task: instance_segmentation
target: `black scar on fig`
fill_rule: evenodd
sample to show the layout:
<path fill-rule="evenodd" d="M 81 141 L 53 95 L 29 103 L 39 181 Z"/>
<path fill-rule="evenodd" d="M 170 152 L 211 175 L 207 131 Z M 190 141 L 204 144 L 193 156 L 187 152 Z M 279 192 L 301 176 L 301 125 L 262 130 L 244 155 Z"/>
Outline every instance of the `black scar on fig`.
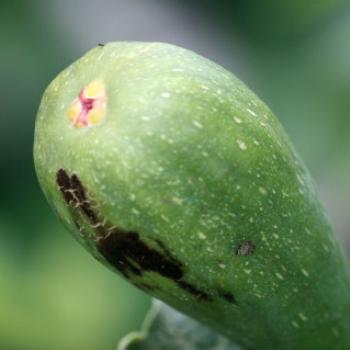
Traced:
<path fill-rule="evenodd" d="M 198 298 L 199 299 L 206 301 L 211 301 L 212 299 L 208 294 L 200 290 L 199 290 L 192 285 L 182 280 L 178 280 L 180 281 L 176 281 L 177 285 L 183 289 L 187 291 Z"/>
<path fill-rule="evenodd" d="M 224 292 L 220 294 L 223 299 L 224 299 L 231 304 L 237 304 L 236 300 L 233 294 L 228 292 Z"/>
<path fill-rule="evenodd" d="M 168 249 L 164 244 L 163 242 L 158 239 L 155 240 L 155 241 L 157 244 L 169 258 L 173 259 L 171 252 Z"/>
<path fill-rule="evenodd" d="M 93 209 L 87 196 L 84 187 L 76 174 L 69 176 L 64 169 L 59 169 L 56 175 L 56 181 L 63 196 L 71 212 L 72 218 L 79 230 L 82 230 L 77 215 L 77 209 L 81 212 L 95 231 L 98 238 L 96 242 L 97 248 L 109 263 L 119 270 L 124 277 L 129 278 L 131 274 L 142 276 L 144 271 L 152 271 L 172 280 L 181 288 L 201 300 L 212 300 L 208 294 L 200 290 L 191 284 L 183 280 L 184 275 L 183 264 L 173 256 L 164 243 L 159 240 L 155 241 L 162 250 L 165 255 L 155 249 L 150 247 L 141 240 L 137 232 L 124 230 L 114 226 L 104 219 Z M 155 288 L 143 283 L 136 283 L 136 286 L 149 291 L 155 290 Z"/>
<path fill-rule="evenodd" d="M 119 228 L 115 228 L 108 236 L 100 239 L 98 243 L 98 248 L 101 253 L 108 261 L 119 269 L 124 275 L 128 275 L 129 270 L 141 276 L 142 271 L 152 271 L 173 280 L 180 280 L 183 276 L 182 264 L 173 258 L 164 256 L 156 250 L 148 246 L 139 238 L 139 234 L 135 232 L 123 230 Z"/>
<path fill-rule="evenodd" d="M 63 195 L 69 207 L 75 206 L 80 207 L 82 211 L 92 224 L 95 225 L 98 221 L 97 217 L 94 211 L 91 207 L 90 203 L 86 196 L 84 188 L 81 183 L 78 177 L 74 173 L 71 177 L 61 168 L 57 173 L 56 180 Z"/>
<path fill-rule="evenodd" d="M 75 201 L 73 194 L 71 191 L 71 185 L 70 178 L 66 172 L 62 169 L 60 169 L 57 173 L 56 177 L 56 181 L 59 187 L 61 192 L 63 195 L 65 200 L 68 205 L 72 205 L 70 204 Z"/>

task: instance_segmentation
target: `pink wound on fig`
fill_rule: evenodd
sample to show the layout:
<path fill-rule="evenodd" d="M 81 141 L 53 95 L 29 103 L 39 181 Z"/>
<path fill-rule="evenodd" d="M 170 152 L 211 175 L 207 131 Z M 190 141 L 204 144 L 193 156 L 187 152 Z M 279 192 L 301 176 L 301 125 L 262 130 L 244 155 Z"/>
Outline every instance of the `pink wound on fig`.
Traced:
<path fill-rule="evenodd" d="M 90 83 L 80 92 L 78 97 L 73 101 L 69 108 L 68 113 L 68 117 L 72 122 L 74 127 L 78 128 L 82 128 L 97 124 L 102 120 L 105 115 L 106 109 L 106 93 L 104 85 L 101 81 L 96 80 Z"/>

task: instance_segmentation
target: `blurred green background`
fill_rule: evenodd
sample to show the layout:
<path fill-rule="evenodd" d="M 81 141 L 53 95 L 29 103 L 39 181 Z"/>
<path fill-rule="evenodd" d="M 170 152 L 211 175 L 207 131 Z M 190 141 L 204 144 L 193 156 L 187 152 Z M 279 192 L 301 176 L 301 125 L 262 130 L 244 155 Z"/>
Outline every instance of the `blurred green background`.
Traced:
<path fill-rule="evenodd" d="M 127 332 L 138 327 L 149 304 L 149 298 L 95 261 L 70 237 L 51 212 L 38 186 L 33 167 L 32 150 L 35 115 L 44 89 L 57 73 L 97 43 L 121 40 L 165 41 L 189 48 L 221 64 L 244 80 L 277 114 L 314 176 L 323 202 L 343 243 L 350 246 L 350 153 L 350 1 L 328 0 L 309 1 L 301 0 L 228 0 L 220 1 L 198 0 L 139 0 L 75 1 L 13 0 L 0 2 L 1 73 L 0 154 L 1 165 L 0 180 L 0 350 L 81 350 L 114 349 L 118 340 Z"/>

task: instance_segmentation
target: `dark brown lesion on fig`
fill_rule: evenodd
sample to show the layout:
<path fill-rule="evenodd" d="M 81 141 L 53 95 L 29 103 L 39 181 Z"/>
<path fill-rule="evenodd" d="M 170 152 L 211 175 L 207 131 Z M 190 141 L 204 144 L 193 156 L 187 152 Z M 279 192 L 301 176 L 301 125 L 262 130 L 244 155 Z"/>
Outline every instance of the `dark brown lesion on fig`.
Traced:
<path fill-rule="evenodd" d="M 129 278 L 134 275 L 141 276 L 147 271 L 157 273 L 163 277 L 171 279 L 182 289 L 191 294 L 200 300 L 207 301 L 212 300 L 211 296 L 207 293 L 199 289 L 192 284 L 184 280 L 184 267 L 180 260 L 175 258 L 163 242 L 159 240 L 154 241 L 162 251 L 159 251 L 143 241 L 138 233 L 134 231 L 130 231 L 114 226 L 99 214 L 88 197 L 84 187 L 76 174 L 69 175 L 64 169 L 59 169 L 56 175 L 56 181 L 63 196 L 70 210 L 73 220 L 80 231 L 82 227 L 80 220 L 79 213 L 96 233 L 96 246 L 101 255 L 125 277 Z M 136 282 L 135 285 L 142 289 L 150 291 L 154 291 L 156 288 L 141 282 Z"/>
<path fill-rule="evenodd" d="M 94 225 L 98 222 L 97 216 L 91 206 L 91 204 L 86 195 L 85 190 L 80 181 L 78 177 L 74 173 L 71 177 L 61 168 L 57 173 L 56 180 L 62 194 L 68 206 L 74 210 L 80 208 L 82 213 L 86 216 L 90 223 Z"/>
<path fill-rule="evenodd" d="M 181 263 L 171 256 L 166 256 L 154 249 L 150 247 L 141 240 L 138 233 L 131 231 L 126 231 L 119 228 L 114 228 L 107 236 L 100 239 L 98 243 L 98 248 L 101 253 L 112 265 L 116 266 L 126 278 L 131 273 L 142 275 L 144 271 L 151 271 L 173 280 L 180 280 L 183 276 L 183 267 Z"/>
<path fill-rule="evenodd" d="M 210 295 L 203 291 L 198 289 L 191 284 L 187 282 L 182 280 L 175 281 L 179 287 L 185 290 L 198 298 L 198 299 L 206 301 L 211 301 L 212 299 Z"/>
<path fill-rule="evenodd" d="M 235 255 L 240 256 L 246 256 L 250 255 L 254 253 L 256 249 L 256 245 L 251 241 L 247 240 L 249 241 L 244 241 L 239 244 L 235 249 Z"/>
<path fill-rule="evenodd" d="M 170 258 L 173 258 L 171 253 L 168 248 L 167 248 L 163 242 L 158 239 L 155 239 L 156 244 L 160 247 L 164 254 Z"/>
<path fill-rule="evenodd" d="M 237 304 L 235 297 L 232 293 L 228 292 L 222 292 L 220 295 L 221 297 L 231 304 Z"/>
<path fill-rule="evenodd" d="M 75 199 L 71 190 L 71 180 L 67 173 L 62 169 L 61 169 L 57 172 L 56 177 L 56 181 L 64 198 L 66 202 L 69 206 L 73 203 L 74 203 Z"/>

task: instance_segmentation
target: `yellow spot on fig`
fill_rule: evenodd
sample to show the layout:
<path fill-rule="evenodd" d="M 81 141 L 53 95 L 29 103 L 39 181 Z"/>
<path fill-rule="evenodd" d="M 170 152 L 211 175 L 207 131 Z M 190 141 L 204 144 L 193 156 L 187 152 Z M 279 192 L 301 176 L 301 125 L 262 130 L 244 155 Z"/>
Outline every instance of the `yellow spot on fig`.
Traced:
<path fill-rule="evenodd" d="M 93 81 L 86 86 L 83 91 L 83 94 L 85 98 L 94 99 L 102 97 L 105 95 L 105 89 L 104 84 L 100 81 Z"/>
<path fill-rule="evenodd" d="M 82 108 L 79 98 L 75 99 L 69 108 L 68 112 L 68 116 L 71 121 L 74 122 L 76 122 L 75 121 L 81 112 Z"/>
<path fill-rule="evenodd" d="M 100 107 L 100 108 L 95 107 L 97 108 L 92 109 L 88 114 L 88 123 L 92 125 L 94 125 L 100 122 L 102 119 L 104 115 L 105 111 L 106 110 Z"/>
<path fill-rule="evenodd" d="M 81 90 L 78 97 L 73 101 L 69 108 L 67 113 L 69 118 L 72 122 L 74 127 L 79 128 L 87 127 L 93 125 L 97 124 L 102 121 L 106 111 L 106 94 L 104 84 L 100 81 L 94 81 L 89 83 L 85 88 Z"/>

